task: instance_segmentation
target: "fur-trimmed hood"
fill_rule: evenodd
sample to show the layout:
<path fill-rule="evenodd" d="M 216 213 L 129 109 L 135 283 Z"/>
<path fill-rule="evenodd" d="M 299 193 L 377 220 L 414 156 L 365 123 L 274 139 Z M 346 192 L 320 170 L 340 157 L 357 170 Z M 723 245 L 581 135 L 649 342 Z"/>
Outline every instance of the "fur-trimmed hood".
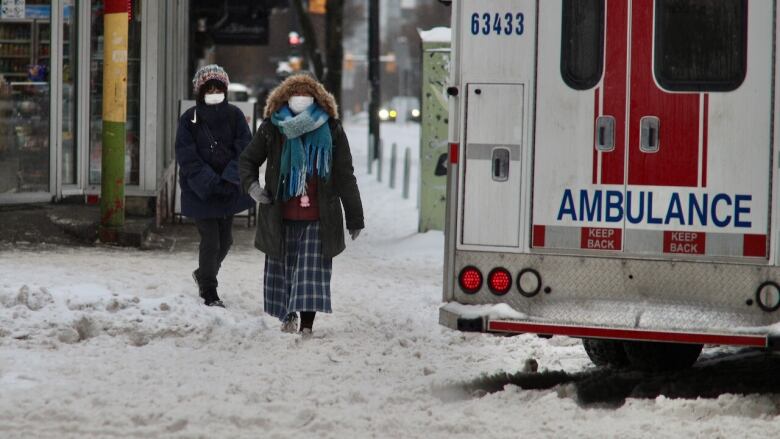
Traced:
<path fill-rule="evenodd" d="M 319 106 L 333 119 L 338 119 L 338 107 L 334 96 L 325 89 L 324 86 L 315 79 L 307 74 L 295 74 L 286 79 L 269 94 L 263 114 L 265 118 L 270 118 L 272 114 L 286 104 L 291 96 L 304 94 L 311 95 Z"/>

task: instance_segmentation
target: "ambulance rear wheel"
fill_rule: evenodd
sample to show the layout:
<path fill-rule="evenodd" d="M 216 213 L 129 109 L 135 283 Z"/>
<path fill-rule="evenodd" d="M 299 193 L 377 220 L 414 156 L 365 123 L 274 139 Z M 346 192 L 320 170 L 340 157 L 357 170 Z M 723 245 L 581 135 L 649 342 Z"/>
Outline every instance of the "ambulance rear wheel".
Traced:
<path fill-rule="evenodd" d="M 632 369 L 644 371 L 669 371 L 685 369 L 693 365 L 698 358 L 704 345 L 698 344 L 688 344 L 645 342 L 624 342 L 624 350 Z"/>
<path fill-rule="evenodd" d="M 628 359 L 625 352 L 621 341 L 600 339 L 583 339 L 583 345 L 587 354 L 593 363 L 598 366 L 605 367 L 623 368 L 629 365 Z"/>

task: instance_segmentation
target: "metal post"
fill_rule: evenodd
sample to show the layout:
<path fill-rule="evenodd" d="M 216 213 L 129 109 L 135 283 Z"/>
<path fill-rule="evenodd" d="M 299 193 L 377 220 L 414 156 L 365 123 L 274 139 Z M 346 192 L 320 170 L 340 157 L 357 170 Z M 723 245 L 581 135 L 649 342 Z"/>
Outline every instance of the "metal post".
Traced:
<path fill-rule="evenodd" d="M 128 31 L 129 11 L 130 2 L 126 0 L 106 0 L 104 4 L 104 33 L 102 119 L 102 169 L 101 192 L 101 215 L 99 235 L 102 242 L 118 242 L 119 232 L 124 225 L 125 215 L 125 151 L 126 129 L 127 88 Z"/>
<path fill-rule="evenodd" d="M 397 144 L 395 142 L 392 144 L 391 151 L 390 166 L 389 186 L 392 190 L 395 188 L 396 172 L 397 148 Z"/>
<path fill-rule="evenodd" d="M 411 149 L 407 147 L 405 150 L 403 182 L 402 195 L 405 200 L 409 198 L 410 185 Z"/>
<path fill-rule="evenodd" d="M 380 138 L 380 140 L 377 151 L 377 180 L 378 182 L 382 182 L 383 167 L 383 143 Z"/>
<path fill-rule="evenodd" d="M 367 171 L 369 175 L 372 174 L 373 162 L 374 159 L 373 154 L 373 147 L 372 149 L 373 141 L 373 134 L 369 133 L 369 141 L 367 154 L 368 160 L 368 166 Z"/>
<path fill-rule="evenodd" d="M 369 54 L 368 77 L 370 88 L 369 111 L 369 163 L 378 157 L 377 152 L 379 148 L 380 132 L 379 110 L 381 97 L 380 88 L 380 59 L 379 12 L 379 0 L 369 0 L 369 7 L 368 46 Z"/>

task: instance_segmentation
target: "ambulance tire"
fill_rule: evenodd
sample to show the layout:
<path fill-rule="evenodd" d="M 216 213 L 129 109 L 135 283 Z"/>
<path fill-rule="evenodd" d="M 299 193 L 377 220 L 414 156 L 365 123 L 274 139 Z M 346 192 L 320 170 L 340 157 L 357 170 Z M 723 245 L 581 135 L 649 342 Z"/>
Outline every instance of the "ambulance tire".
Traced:
<path fill-rule="evenodd" d="M 654 342 L 624 342 L 624 349 L 631 368 L 637 370 L 650 372 L 671 371 L 685 369 L 693 365 L 697 360 L 704 345 L 698 344 L 660 343 Z"/>
<path fill-rule="evenodd" d="M 618 368 L 624 368 L 628 366 L 629 362 L 623 347 L 623 342 L 617 340 L 591 339 L 586 338 L 582 340 L 583 345 L 587 354 L 591 360 L 596 366 Z"/>

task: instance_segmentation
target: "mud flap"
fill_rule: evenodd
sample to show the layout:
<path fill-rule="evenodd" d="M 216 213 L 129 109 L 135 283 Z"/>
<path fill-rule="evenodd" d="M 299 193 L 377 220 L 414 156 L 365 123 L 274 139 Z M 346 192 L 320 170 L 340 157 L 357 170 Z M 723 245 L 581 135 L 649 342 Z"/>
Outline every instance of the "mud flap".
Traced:
<path fill-rule="evenodd" d="M 484 332 L 487 326 L 486 323 L 485 318 L 481 317 L 468 318 L 460 316 L 458 314 L 443 308 L 440 308 L 439 324 L 455 330 L 466 332 Z"/>

